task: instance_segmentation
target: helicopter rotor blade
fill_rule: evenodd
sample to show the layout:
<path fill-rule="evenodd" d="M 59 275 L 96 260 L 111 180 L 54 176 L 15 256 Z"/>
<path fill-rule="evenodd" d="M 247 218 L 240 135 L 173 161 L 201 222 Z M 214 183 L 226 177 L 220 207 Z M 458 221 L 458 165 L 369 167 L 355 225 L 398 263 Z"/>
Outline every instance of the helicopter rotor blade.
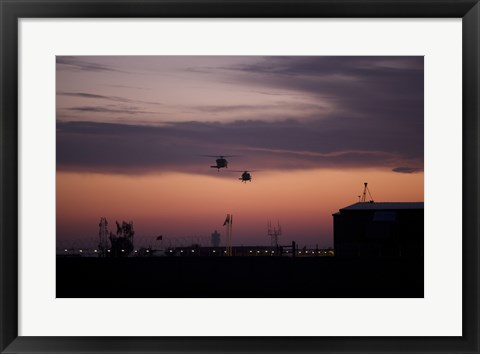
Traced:
<path fill-rule="evenodd" d="M 229 170 L 225 172 L 238 172 L 242 173 L 246 172 L 248 173 L 253 172 L 257 172 L 262 170 Z"/>
<path fill-rule="evenodd" d="M 221 158 L 240 157 L 240 155 L 239 155 L 199 155 L 205 157 Z"/>

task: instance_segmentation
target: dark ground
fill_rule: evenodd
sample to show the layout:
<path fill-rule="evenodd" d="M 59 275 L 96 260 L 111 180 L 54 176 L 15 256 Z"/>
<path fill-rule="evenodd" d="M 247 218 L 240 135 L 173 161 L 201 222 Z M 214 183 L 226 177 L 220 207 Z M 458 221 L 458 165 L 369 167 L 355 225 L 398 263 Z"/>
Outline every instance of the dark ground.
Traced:
<path fill-rule="evenodd" d="M 347 258 L 323 257 L 313 258 L 261 257 L 170 257 L 135 258 L 72 258 L 56 257 L 56 298 L 110 298 L 204 297 L 284 297 L 349 298 L 424 297 L 424 276 L 423 259 L 395 258 Z"/>

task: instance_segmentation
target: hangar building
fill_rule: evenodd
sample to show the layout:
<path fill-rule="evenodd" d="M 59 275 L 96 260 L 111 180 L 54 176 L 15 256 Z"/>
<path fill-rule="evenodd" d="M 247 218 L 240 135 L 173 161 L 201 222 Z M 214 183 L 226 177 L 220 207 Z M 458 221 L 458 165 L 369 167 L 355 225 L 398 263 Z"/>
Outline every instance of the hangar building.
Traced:
<path fill-rule="evenodd" d="M 341 209 L 333 215 L 334 229 L 334 247 L 335 257 L 423 257 L 424 247 L 424 202 L 359 202 Z"/>

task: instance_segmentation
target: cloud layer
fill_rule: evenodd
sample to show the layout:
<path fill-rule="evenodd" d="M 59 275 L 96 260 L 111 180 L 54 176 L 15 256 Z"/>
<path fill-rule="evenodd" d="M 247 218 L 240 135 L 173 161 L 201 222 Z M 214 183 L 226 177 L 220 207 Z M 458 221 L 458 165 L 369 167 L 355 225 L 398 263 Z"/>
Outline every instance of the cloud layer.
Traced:
<path fill-rule="evenodd" d="M 57 164 L 60 169 L 77 169 L 89 171 L 102 171 L 128 173 L 155 171 L 180 171 L 196 173 L 210 173 L 211 161 L 200 155 L 240 155 L 232 160 L 230 165 L 238 169 L 294 169 L 370 167 L 389 168 L 395 172 L 408 173 L 418 171 L 423 165 L 423 156 L 417 147 L 412 145 L 405 146 L 404 141 L 400 135 L 381 134 L 376 140 L 362 134 L 360 127 L 352 127 L 342 130 L 330 121 L 316 122 L 301 122 L 294 120 L 276 122 L 240 121 L 225 124 L 217 123 L 190 122 L 172 123 L 161 126 L 129 125 L 88 122 L 66 122 L 57 124 Z M 407 164 L 414 167 L 398 167 Z"/>
<path fill-rule="evenodd" d="M 151 58 L 143 63 L 143 74 L 132 74 L 140 68 L 131 68 L 132 58 L 101 57 L 97 62 L 94 57 L 57 57 L 57 67 L 69 80 L 61 79 L 57 96 L 59 100 L 57 122 L 57 165 L 60 170 L 104 171 L 127 173 L 174 170 L 195 173 L 211 173 L 209 160 L 199 155 L 241 155 L 230 162 L 237 169 L 294 169 L 376 167 L 402 173 L 415 173 L 423 170 L 423 57 L 210 57 Z M 77 76 L 82 72 L 92 76 L 84 82 Z M 162 102 L 162 113 L 155 110 L 157 102 Z M 142 86 L 149 90 L 137 90 Z"/>

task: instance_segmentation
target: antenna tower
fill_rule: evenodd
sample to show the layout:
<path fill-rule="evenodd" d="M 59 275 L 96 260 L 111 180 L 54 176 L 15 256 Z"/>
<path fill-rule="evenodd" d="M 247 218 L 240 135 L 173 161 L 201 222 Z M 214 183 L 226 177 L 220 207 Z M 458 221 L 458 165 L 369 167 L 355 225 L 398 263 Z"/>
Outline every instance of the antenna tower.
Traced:
<path fill-rule="evenodd" d="M 277 226 L 272 226 L 271 222 L 269 221 L 267 226 L 268 230 L 268 235 L 270 236 L 271 240 L 271 246 L 274 247 L 278 247 L 278 236 L 280 236 L 282 232 L 281 229 L 281 227 L 278 221 L 277 222 Z"/>
<path fill-rule="evenodd" d="M 369 189 L 368 188 L 368 182 L 364 182 L 364 188 L 361 200 L 361 202 L 366 202 L 373 203 L 374 201 Z M 371 199 L 367 201 L 366 197 L 367 191 L 370 198 Z"/>
<path fill-rule="evenodd" d="M 99 245 L 100 257 L 106 257 L 106 255 L 108 248 L 108 228 L 107 230 L 108 223 L 106 218 L 102 216 L 99 225 Z"/>

